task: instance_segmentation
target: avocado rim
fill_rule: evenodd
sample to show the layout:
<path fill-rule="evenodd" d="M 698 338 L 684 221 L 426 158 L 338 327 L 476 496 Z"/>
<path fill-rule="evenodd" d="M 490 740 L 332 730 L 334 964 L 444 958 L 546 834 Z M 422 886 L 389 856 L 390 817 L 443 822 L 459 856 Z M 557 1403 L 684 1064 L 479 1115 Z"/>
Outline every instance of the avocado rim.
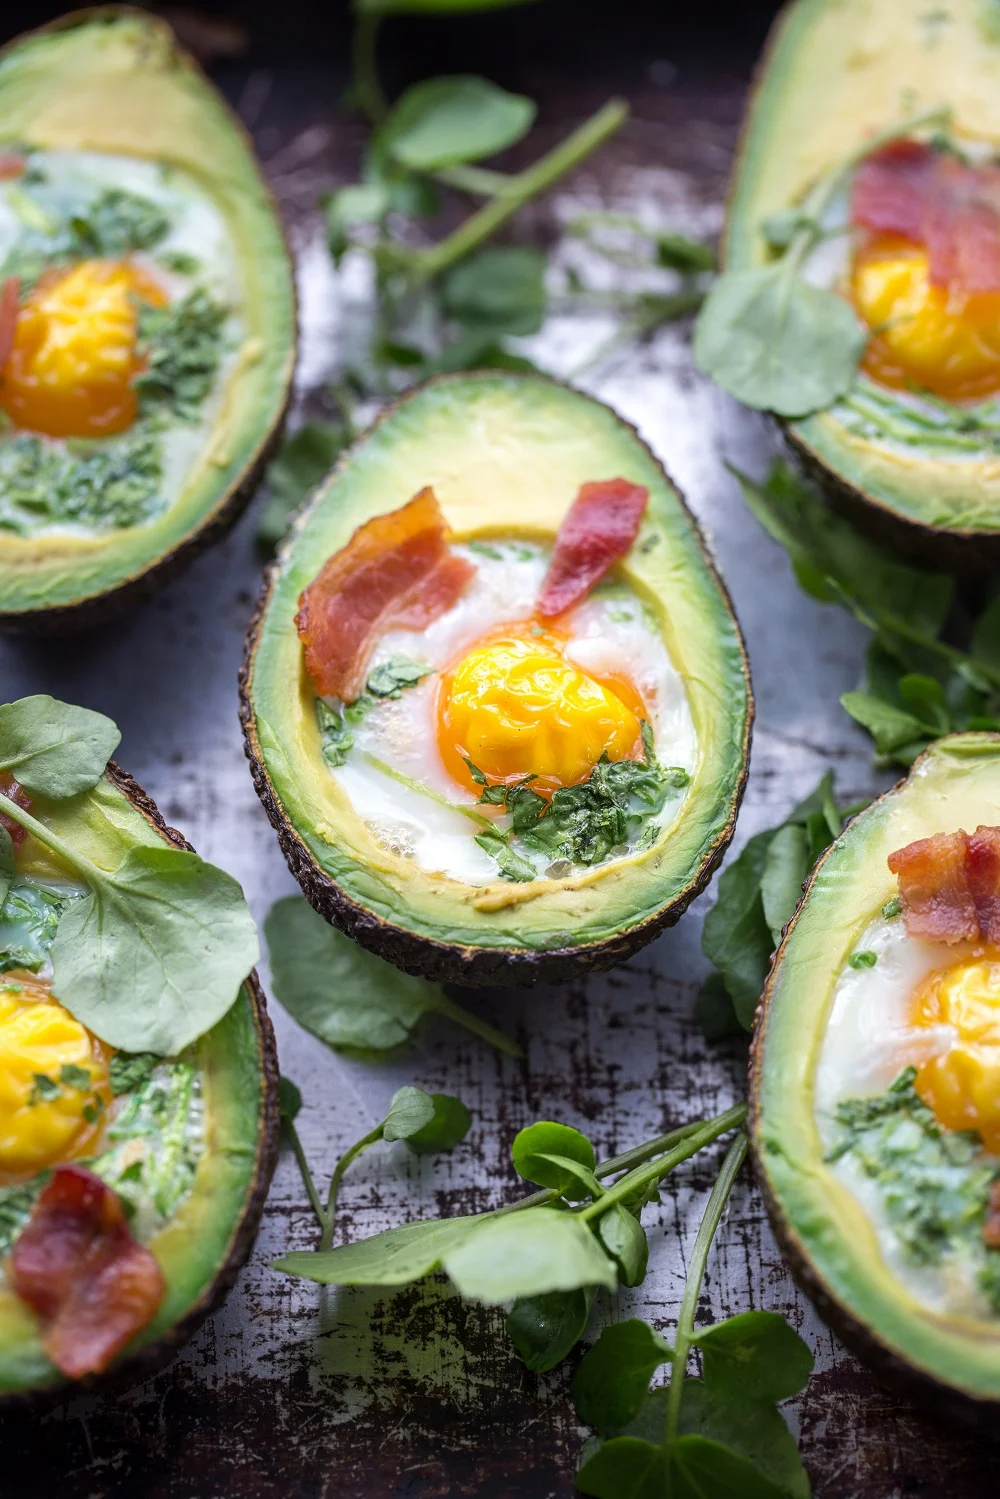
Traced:
<path fill-rule="evenodd" d="M 595 942 L 541 950 L 481 946 L 438 941 L 386 920 L 355 902 L 320 866 L 287 817 L 267 771 L 259 739 L 252 699 L 254 664 L 265 615 L 289 545 L 287 537 L 276 558 L 265 570 L 255 610 L 248 627 L 239 677 L 241 719 L 245 749 L 254 785 L 292 874 L 317 912 L 364 947 L 410 974 L 470 987 L 551 983 L 607 969 L 630 957 L 680 918 L 691 902 L 707 887 L 732 838 L 747 779 L 755 708 L 749 660 L 732 602 L 698 522 L 662 464 L 632 424 L 613 411 L 614 421 L 627 430 L 667 478 L 730 622 L 738 648 L 747 704 L 740 747 L 740 766 L 723 826 L 687 884 L 665 905 L 628 931 Z M 331 471 L 297 515 L 290 536 L 296 535 L 328 483 L 346 466 L 353 453 L 397 411 L 426 390 L 496 376 L 494 371 L 436 375 L 387 404 L 373 423 L 342 453 Z M 517 374 L 517 382 L 580 391 L 545 374 Z"/>
<path fill-rule="evenodd" d="M 978 1425 L 995 1424 L 1000 1399 L 973 1393 L 909 1359 L 858 1316 L 828 1282 L 813 1261 L 801 1235 L 784 1211 L 768 1173 L 768 1153 L 762 1121 L 766 1033 L 777 982 L 786 947 L 822 870 L 854 824 L 903 791 L 915 772 L 942 747 L 956 741 L 993 748 L 1000 755 L 1000 733 L 970 731 L 943 736 L 918 756 L 908 772 L 848 822 L 840 834 L 818 860 L 803 887 L 803 892 L 771 959 L 768 973 L 754 1016 L 747 1075 L 748 1105 L 747 1129 L 753 1172 L 771 1227 L 790 1273 L 827 1325 L 853 1353 L 887 1383 L 926 1406 Z"/>
<path fill-rule="evenodd" d="M 242 984 L 249 999 L 259 1050 L 262 1090 L 262 1105 L 251 1181 L 239 1218 L 233 1223 L 225 1256 L 196 1303 L 156 1339 L 117 1359 L 105 1372 L 75 1380 L 61 1378 L 43 1386 L 0 1392 L 0 1413 L 26 1407 L 43 1408 L 79 1394 L 112 1393 L 134 1385 L 161 1370 L 215 1310 L 221 1305 L 252 1251 L 278 1156 L 279 1136 L 278 1090 L 279 1072 L 275 1039 L 260 981 L 253 970 Z M 130 774 L 112 760 L 106 767 L 105 778 L 120 791 L 160 837 L 175 848 L 193 852 L 191 844 L 165 822 L 156 805 Z"/>
<path fill-rule="evenodd" d="M 245 510 L 281 440 L 292 395 L 292 385 L 297 356 L 297 338 L 293 335 L 284 363 L 279 389 L 279 401 L 271 423 L 260 435 L 244 468 L 224 487 L 194 525 L 160 555 L 116 583 L 64 604 L 0 611 L 0 634 L 56 635 L 70 629 L 89 629 L 120 616 L 182 572 L 200 552 L 223 538 Z M 291 301 L 291 324 L 297 328 L 298 310 L 294 268 L 285 225 L 273 193 L 262 172 L 248 129 L 194 57 L 181 46 L 170 24 L 156 15 L 132 5 L 115 3 L 80 8 L 37 27 L 21 32 L 0 48 L 0 61 L 28 39 L 62 33 L 91 25 L 130 20 L 142 26 L 177 66 L 189 72 L 223 112 L 234 135 L 243 143 L 273 218 L 286 267 Z"/>

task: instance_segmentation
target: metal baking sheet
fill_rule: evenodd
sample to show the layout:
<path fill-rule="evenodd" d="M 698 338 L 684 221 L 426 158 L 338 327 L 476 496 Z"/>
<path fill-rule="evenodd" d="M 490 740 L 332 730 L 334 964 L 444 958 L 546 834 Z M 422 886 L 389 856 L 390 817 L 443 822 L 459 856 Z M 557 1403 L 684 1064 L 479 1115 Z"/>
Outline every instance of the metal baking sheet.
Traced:
<path fill-rule="evenodd" d="M 0 1417 L 0 1495 L 73 1498 L 429 1499 L 433 1496 L 538 1499 L 569 1495 L 583 1437 L 572 1412 L 565 1369 L 540 1378 L 525 1371 L 504 1337 L 501 1314 L 462 1304 L 434 1282 L 388 1297 L 325 1290 L 272 1273 L 267 1262 L 284 1249 L 312 1245 L 316 1232 L 293 1161 L 282 1157 L 255 1252 L 227 1303 L 163 1374 L 115 1399 L 76 1398 L 47 1414 Z M 507 1147 L 519 1126 L 545 1116 L 583 1127 L 607 1155 L 678 1123 L 720 1109 L 741 1095 L 745 1060 L 740 1047 L 706 1048 L 690 1015 L 705 965 L 698 939 L 711 891 L 650 948 L 608 975 L 531 992 L 477 991 L 465 1001 L 522 1043 L 525 1061 L 509 1061 L 444 1023 L 429 1024 L 405 1053 L 379 1067 L 337 1058 L 272 1006 L 283 1068 L 306 1094 L 300 1132 L 319 1176 L 379 1117 L 400 1083 L 458 1092 L 475 1115 L 470 1139 L 447 1158 L 414 1158 L 398 1146 L 370 1153 L 347 1177 L 339 1231 L 360 1237 L 419 1215 L 480 1211 L 517 1193 Z M 723 460 L 760 474 L 774 450 L 766 425 L 708 386 L 692 369 L 686 329 L 674 327 L 581 383 L 626 415 L 663 459 L 710 537 L 748 641 L 758 706 L 751 775 L 734 847 L 783 816 L 830 765 L 848 802 L 881 790 L 865 738 L 838 707 L 838 695 L 856 684 L 865 635 L 845 614 L 812 604 L 797 590 L 784 555 L 754 525 Z M 252 510 L 229 538 L 133 615 L 93 635 L 0 642 L 0 679 L 5 699 L 43 690 L 108 712 L 124 730 L 120 758 L 200 852 L 240 878 L 257 918 L 294 887 L 250 782 L 237 721 L 237 668 L 259 578 Z M 700 1315 L 710 1319 L 755 1306 L 785 1312 L 817 1354 L 817 1374 L 791 1413 L 819 1499 L 993 1498 L 1000 1473 L 997 1451 L 931 1419 L 875 1383 L 823 1326 L 789 1280 L 748 1174 L 739 1182 L 709 1266 Z M 620 208 L 668 226 L 715 233 L 745 88 L 743 71 L 680 69 L 659 63 L 635 67 L 628 82 L 635 117 L 601 157 L 526 218 L 529 233 L 554 247 L 557 266 L 579 255 L 562 230 L 582 207 Z M 254 71 L 234 91 L 288 220 L 298 265 L 303 327 L 296 414 L 322 407 L 320 392 L 365 327 L 370 287 L 359 263 L 335 281 L 323 246 L 316 196 L 355 172 L 359 133 L 338 122 L 325 77 Z M 646 1285 L 597 1304 L 592 1325 L 639 1313 L 670 1334 L 712 1165 L 699 1158 L 668 1181 L 660 1208 L 648 1210 L 652 1265 Z M 555 373 L 572 373 L 610 328 L 599 316 L 555 319 L 531 347 Z M 570 80 L 548 80 L 542 147 L 602 101 Z"/>

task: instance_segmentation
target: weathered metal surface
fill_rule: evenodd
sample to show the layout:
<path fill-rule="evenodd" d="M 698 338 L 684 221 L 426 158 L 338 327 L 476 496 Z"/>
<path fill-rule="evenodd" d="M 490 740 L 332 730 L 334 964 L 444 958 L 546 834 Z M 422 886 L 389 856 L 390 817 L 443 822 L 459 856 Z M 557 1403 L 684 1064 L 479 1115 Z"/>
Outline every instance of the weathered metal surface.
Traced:
<path fill-rule="evenodd" d="M 76 1399 L 48 1414 L 0 1419 L 3 1499 L 102 1499 L 113 1494 L 158 1499 L 310 1499 L 569 1496 L 582 1438 L 569 1401 L 566 1369 L 541 1378 L 526 1373 L 504 1338 L 501 1316 L 463 1305 L 434 1283 L 388 1298 L 326 1291 L 273 1274 L 267 1262 L 284 1248 L 309 1245 L 316 1235 L 293 1162 L 281 1161 L 256 1250 L 228 1303 L 165 1373 L 115 1400 Z M 607 1154 L 735 1100 L 744 1085 L 740 1047 L 707 1049 L 689 1016 L 704 966 L 698 931 L 710 894 L 642 955 L 610 974 L 552 990 L 477 992 L 467 1002 L 520 1040 L 526 1060 L 515 1064 L 444 1024 L 430 1024 L 407 1052 L 378 1067 L 336 1058 L 272 1007 L 284 1070 L 303 1086 L 302 1138 L 319 1174 L 380 1115 L 401 1082 L 458 1092 L 475 1114 L 470 1139 L 445 1159 L 414 1158 L 398 1146 L 371 1153 L 347 1177 L 340 1232 L 358 1237 L 421 1214 L 470 1212 L 509 1198 L 517 1189 L 507 1150 L 518 1127 L 542 1116 L 579 1124 Z M 864 635 L 846 616 L 811 604 L 797 590 L 784 557 L 754 526 L 722 459 L 759 473 L 772 451 L 766 428 L 695 376 L 684 331 L 671 329 L 586 385 L 633 420 L 670 468 L 712 538 L 748 640 L 759 707 L 752 774 L 736 842 L 779 818 L 831 764 L 847 801 L 878 790 L 865 741 L 836 703 L 857 677 Z M 236 719 L 236 679 L 242 636 L 258 581 L 251 514 L 230 538 L 124 623 L 85 638 L 0 644 L 0 681 L 6 698 L 42 689 L 108 711 L 124 729 L 121 759 L 198 849 L 240 877 L 257 917 L 293 887 L 249 780 Z M 815 1492 L 822 1499 L 993 1499 L 1000 1456 L 962 1431 L 943 1428 L 876 1384 L 825 1330 L 789 1280 L 748 1179 L 739 1184 L 710 1265 L 701 1312 L 706 1319 L 758 1305 L 786 1312 L 817 1354 L 817 1374 L 794 1410 Z M 580 206 L 624 207 L 666 224 L 715 230 L 745 84 L 722 73 L 690 77 L 661 64 L 633 79 L 634 119 L 620 139 L 533 220 L 547 239 Z M 356 266 L 334 285 L 319 237 L 316 194 L 353 171 L 358 137 L 333 119 L 327 84 L 253 74 L 240 97 L 291 225 L 300 267 L 304 339 L 298 398 L 310 404 L 365 316 L 365 280 Z M 667 1185 L 660 1209 L 649 1212 L 652 1269 L 644 1287 L 597 1306 L 593 1325 L 635 1311 L 670 1332 L 698 1214 L 712 1177 L 709 1161 L 696 1160 Z M 570 371 L 607 330 L 598 320 L 562 320 L 549 327 L 536 350 L 556 371 Z M 600 101 L 564 83 L 542 133 L 564 127 Z"/>

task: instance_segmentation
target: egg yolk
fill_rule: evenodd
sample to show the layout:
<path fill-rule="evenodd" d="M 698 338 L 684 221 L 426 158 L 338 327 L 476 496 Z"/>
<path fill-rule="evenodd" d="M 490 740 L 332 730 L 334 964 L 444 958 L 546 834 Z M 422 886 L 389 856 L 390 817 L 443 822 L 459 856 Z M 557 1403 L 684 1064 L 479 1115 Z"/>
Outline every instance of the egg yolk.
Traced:
<path fill-rule="evenodd" d="M 491 781 L 508 782 L 529 775 L 537 778 L 541 789 L 575 784 L 586 779 L 603 754 L 614 760 L 630 757 L 641 748 L 641 699 L 623 683 L 616 683 L 614 691 L 580 670 L 561 655 L 555 635 L 507 634 L 482 643 L 443 676 L 438 698 L 439 744 L 446 766 L 458 782 L 474 785 L 463 757 L 467 756 Z M 634 698 L 633 709 L 622 695 Z"/>
<path fill-rule="evenodd" d="M 100 1129 L 101 1108 L 95 1105 L 95 1095 L 105 1105 L 110 1101 L 107 1064 L 99 1043 L 51 995 L 46 983 L 27 973 L 16 972 L 0 977 L 0 1180 L 30 1176 L 41 1169 L 84 1153 Z M 83 1073 L 89 1075 L 89 1085 L 84 1084 Z"/>
<path fill-rule="evenodd" d="M 862 368 L 879 383 L 900 389 L 916 386 L 950 400 L 979 398 L 1000 390 L 1000 293 L 960 294 L 931 284 L 927 250 L 906 241 L 886 237 L 876 239 L 859 252 L 853 267 L 852 294 L 857 311 L 876 332 L 867 347 Z"/>
<path fill-rule="evenodd" d="M 134 423 L 137 403 L 132 379 L 142 365 L 137 352 L 138 300 L 161 306 L 167 299 L 161 285 L 140 267 L 128 262 L 87 260 L 41 278 L 17 313 L 11 350 L 0 376 L 0 404 L 17 426 L 55 437 L 91 437 L 120 432 Z"/>
<path fill-rule="evenodd" d="M 916 992 L 912 1021 L 917 1026 L 951 1025 L 956 1033 L 955 1044 L 919 1067 L 915 1087 L 941 1124 L 951 1130 L 977 1130 L 989 1151 L 1000 1151 L 1000 960 L 976 957 L 931 974 Z"/>

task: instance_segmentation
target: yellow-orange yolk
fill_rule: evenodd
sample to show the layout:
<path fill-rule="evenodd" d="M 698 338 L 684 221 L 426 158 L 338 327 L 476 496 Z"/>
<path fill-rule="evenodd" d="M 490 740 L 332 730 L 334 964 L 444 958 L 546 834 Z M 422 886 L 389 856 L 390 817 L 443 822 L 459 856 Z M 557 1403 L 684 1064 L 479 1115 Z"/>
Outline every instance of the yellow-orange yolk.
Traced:
<path fill-rule="evenodd" d="M 641 700 L 625 683 L 605 686 L 563 658 L 555 636 L 510 633 L 486 641 L 469 653 L 443 677 L 438 698 L 439 744 L 446 766 L 459 782 L 473 786 L 463 755 L 493 781 L 508 782 L 529 775 L 539 778 L 539 789 L 570 785 L 585 780 L 605 752 L 612 761 L 629 757 L 641 748 Z M 623 694 L 633 697 L 635 710 L 623 698 Z"/>
<path fill-rule="evenodd" d="M 949 400 L 981 398 L 1000 390 L 1000 293 L 960 294 L 931 284 L 928 253 L 923 247 L 895 238 L 878 238 L 861 250 L 854 263 L 851 292 L 858 312 L 875 333 L 866 350 L 862 368 L 883 385 L 901 389 L 917 386 Z"/>
<path fill-rule="evenodd" d="M 100 1044 L 53 998 L 46 983 L 27 973 L 17 972 L 0 977 L 0 1181 L 29 1176 L 46 1167 L 85 1153 L 99 1130 L 102 1107 L 110 1101 L 107 1063 Z"/>
<path fill-rule="evenodd" d="M 1000 959 L 975 956 L 932 974 L 916 991 L 912 1020 L 916 1026 L 952 1025 L 956 1033 L 955 1045 L 919 1067 L 915 1087 L 941 1124 L 952 1130 L 977 1130 L 989 1151 L 1000 1151 Z"/>
<path fill-rule="evenodd" d="M 167 299 L 161 285 L 140 267 L 129 262 L 85 260 L 70 269 L 42 276 L 17 313 L 11 350 L 0 376 L 0 404 L 18 427 L 56 437 L 91 437 L 120 432 L 132 424 L 136 415 L 136 396 L 132 381 L 142 364 L 137 352 L 138 300 L 161 306 Z"/>

